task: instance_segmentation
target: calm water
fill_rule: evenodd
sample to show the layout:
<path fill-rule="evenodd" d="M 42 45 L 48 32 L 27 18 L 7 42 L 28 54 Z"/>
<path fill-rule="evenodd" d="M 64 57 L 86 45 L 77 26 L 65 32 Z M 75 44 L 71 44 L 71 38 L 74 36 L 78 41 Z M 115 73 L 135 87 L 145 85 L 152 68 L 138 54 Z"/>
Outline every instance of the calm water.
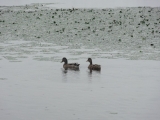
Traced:
<path fill-rule="evenodd" d="M 1 107 L 0 119 L 14 120 L 26 118 L 25 120 L 29 119 L 33 120 L 56 119 L 62 120 L 66 119 L 101 120 L 109 118 L 112 119 L 130 120 L 141 119 L 145 120 L 158 119 L 160 118 L 158 113 L 159 109 L 159 101 L 160 97 L 159 95 L 160 61 L 143 61 L 141 60 L 137 61 L 133 60 L 118 59 L 96 58 L 94 52 L 97 49 L 81 49 L 81 51 L 85 51 L 82 55 L 77 52 L 71 53 L 72 49 L 66 49 L 66 46 L 48 45 L 51 47 L 46 47 L 49 43 L 44 43 L 39 46 L 33 42 L 19 41 L 11 41 L 9 42 L 1 43 L 0 72 L 0 90 L 4 92 L 0 92 L 1 100 L 0 99 Z M 63 57 L 67 57 L 69 62 L 76 62 L 80 63 L 80 71 L 68 70 L 64 70 L 62 66 L 61 60 Z M 102 68 L 101 72 L 94 71 L 90 72 L 87 67 L 90 64 L 86 61 L 88 57 L 93 57 L 93 63 L 101 64 Z"/>

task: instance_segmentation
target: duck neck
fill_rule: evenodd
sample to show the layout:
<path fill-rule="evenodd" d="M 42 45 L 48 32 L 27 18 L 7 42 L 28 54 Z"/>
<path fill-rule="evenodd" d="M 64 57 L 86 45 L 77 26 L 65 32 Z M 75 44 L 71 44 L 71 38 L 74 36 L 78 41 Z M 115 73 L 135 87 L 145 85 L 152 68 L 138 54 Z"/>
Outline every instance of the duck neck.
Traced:
<path fill-rule="evenodd" d="M 90 65 L 92 65 L 92 61 L 90 61 Z"/>
<path fill-rule="evenodd" d="M 68 61 L 66 60 L 65 59 L 64 64 L 68 64 Z"/>

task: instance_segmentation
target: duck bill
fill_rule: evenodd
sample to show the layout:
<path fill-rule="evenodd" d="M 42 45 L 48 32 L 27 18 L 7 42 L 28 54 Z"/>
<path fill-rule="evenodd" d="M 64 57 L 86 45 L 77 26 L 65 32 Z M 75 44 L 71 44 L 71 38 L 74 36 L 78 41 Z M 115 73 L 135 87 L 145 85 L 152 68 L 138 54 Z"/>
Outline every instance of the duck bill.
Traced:
<path fill-rule="evenodd" d="M 90 62 L 88 60 L 85 62 Z"/>

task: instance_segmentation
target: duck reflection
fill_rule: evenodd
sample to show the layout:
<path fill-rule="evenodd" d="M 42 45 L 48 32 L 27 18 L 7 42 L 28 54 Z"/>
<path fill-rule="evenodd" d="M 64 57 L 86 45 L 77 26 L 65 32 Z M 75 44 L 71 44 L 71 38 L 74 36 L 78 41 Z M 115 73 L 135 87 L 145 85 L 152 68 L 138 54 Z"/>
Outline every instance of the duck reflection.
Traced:
<path fill-rule="evenodd" d="M 77 69 L 62 69 L 64 68 L 61 69 L 62 73 L 62 81 L 65 82 L 71 81 L 75 81 L 75 79 L 79 79 L 79 71 L 81 70 Z"/>
<path fill-rule="evenodd" d="M 62 75 L 62 80 L 63 82 L 67 82 L 67 76 L 68 70 L 66 70 L 62 68 L 61 67 Z"/>
<path fill-rule="evenodd" d="M 96 80 L 100 78 L 100 75 L 101 71 L 97 71 L 90 69 L 88 71 L 88 78 L 89 82 L 92 82 L 95 78 Z"/>
<path fill-rule="evenodd" d="M 94 71 L 96 70 L 93 71 L 92 68 L 91 70 L 90 68 L 88 73 L 92 74 L 92 72 L 100 74 L 98 73 L 101 73 L 101 71 L 99 70 Z"/>

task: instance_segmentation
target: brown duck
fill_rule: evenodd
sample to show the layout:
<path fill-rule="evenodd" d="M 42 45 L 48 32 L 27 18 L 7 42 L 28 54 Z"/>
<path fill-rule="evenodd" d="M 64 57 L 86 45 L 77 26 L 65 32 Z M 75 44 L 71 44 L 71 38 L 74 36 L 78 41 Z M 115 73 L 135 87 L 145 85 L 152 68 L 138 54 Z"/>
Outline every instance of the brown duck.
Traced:
<path fill-rule="evenodd" d="M 89 67 L 88 65 L 88 69 L 93 70 L 101 70 L 101 65 L 96 64 L 92 64 L 92 59 L 91 58 L 87 58 L 89 59 L 85 62 L 90 62 Z"/>
<path fill-rule="evenodd" d="M 63 67 L 65 69 L 69 69 L 67 68 L 74 69 L 79 69 L 79 65 L 81 64 L 75 63 L 68 63 L 68 61 L 65 57 L 63 58 L 62 59 L 61 63 L 64 62 Z"/>

